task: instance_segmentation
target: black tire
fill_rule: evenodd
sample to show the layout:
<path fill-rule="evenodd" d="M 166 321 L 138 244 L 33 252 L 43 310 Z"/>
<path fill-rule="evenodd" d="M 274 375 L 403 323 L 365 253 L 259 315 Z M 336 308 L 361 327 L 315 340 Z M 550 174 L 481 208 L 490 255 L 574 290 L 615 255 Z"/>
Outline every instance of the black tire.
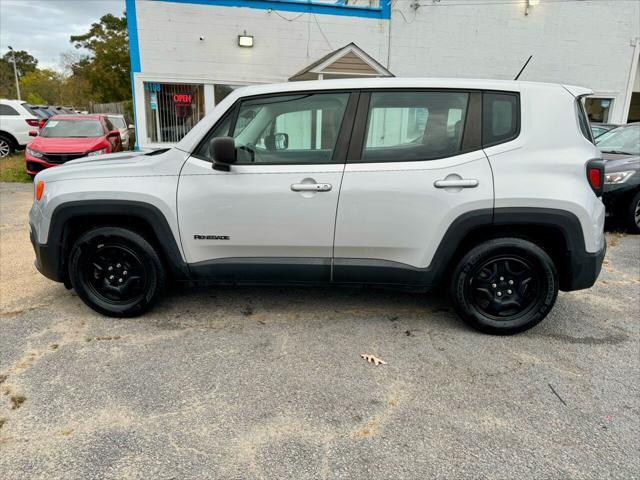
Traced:
<path fill-rule="evenodd" d="M 626 217 L 626 221 L 627 227 L 630 233 L 640 234 L 640 191 L 635 194 L 627 208 Z"/>
<path fill-rule="evenodd" d="M 501 238 L 487 241 L 473 248 L 459 261 L 453 273 L 450 284 L 450 295 L 454 308 L 459 316 L 472 327 L 485 333 L 507 335 L 518 333 L 533 327 L 545 318 L 555 303 L 559 287 L 558 276 L 554 263 L 546 252 L 532 242 L 517 238 Z"/>
<path fill-rule="evenodd" d="M 83 234 L 75 243 L 71 251 L 68 271 L 72 286 L 80 298 L 92 309 L 102 314 L 113 317 L 132 317 L 140 315 L 149 310 L 159 298 L 166 286 L 166 275 L 160 257 L 154 248 L 144 237 L 126 228 L 114 227 L 99 227 Z"/>
<path fill-rule="evenodd" d="M 6 135 L 0 134 L 0 158 L 5 158 L 11 155 L 15 152 L 15 145 L 12 139 Z"/>

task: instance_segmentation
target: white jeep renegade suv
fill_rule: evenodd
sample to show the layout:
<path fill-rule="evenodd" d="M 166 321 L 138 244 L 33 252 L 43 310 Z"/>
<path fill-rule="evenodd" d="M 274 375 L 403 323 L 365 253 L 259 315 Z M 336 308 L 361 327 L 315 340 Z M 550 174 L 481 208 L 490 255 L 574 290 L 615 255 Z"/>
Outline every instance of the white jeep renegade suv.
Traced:
<path fill-rule="evenodd" d="M 400 287 L 420 292 L 445 282 L 459 317 L 482 331 L 507 334 L 524 330 L 540 322 L 552 308 L 559 289 L 567 291 L 592 287 L 599 273 L 605 252 L 603 232 L 604 208 L 600 198 L 604 172 L 580 100 L 590 90 L 568 86 L 507 81 L 393 78 L 306 82 L 253 86 L 234 91 L 172 148 L 148 153 L 130 152 L 76 160 L 36 175 L 36 198 L 30 213 L 31 235 L 37 258 L 36 265 L 44 275 L 73 289 L 91 308 L 106 315 L 122 317 L 142 314 L 158 299 L 169 280 L 208 283 L 360 284 Z"/>

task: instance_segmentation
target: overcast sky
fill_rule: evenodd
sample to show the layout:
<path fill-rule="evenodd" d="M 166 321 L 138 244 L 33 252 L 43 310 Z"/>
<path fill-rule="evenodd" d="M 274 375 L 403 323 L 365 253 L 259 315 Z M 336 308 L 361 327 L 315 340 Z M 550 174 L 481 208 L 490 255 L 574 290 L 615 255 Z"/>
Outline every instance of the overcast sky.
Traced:
<path fill-rule="evenodd" d="M 7 51 L 7 46 L 11 45 L 15 50 L 25 50 L 39 60 L 39 66 L 60 69 L 60 55 L 65 52 L 78 52 L 69 41 L 69 36 L 87 32 L 91 24 L 99 21 L 100 17 L 108 12 L 121 16 L 125 9 L 125 0 L 0 0 L 0 51 L 2 55 Z"/>

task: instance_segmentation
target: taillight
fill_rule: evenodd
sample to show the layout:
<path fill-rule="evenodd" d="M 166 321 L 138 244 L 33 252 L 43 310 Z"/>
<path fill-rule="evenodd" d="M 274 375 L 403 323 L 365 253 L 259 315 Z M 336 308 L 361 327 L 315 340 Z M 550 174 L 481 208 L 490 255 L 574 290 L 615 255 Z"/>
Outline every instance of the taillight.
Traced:
<path fill-rule="evenodd" d="M 587 179 L 592 189 L 597 196 L 601 196 L 603 191 L 604 183 L 604 161 L 600 159 L 594 159 L 587 162 L 586 169 Z"/>
<path fill-rule="evenodd" d="M 39 120 L 37 119 L 27 119 L 25 120 L 28 125 L 32 127 L 39 127 Z"/>
<path fill-rule="evenodd" d="M 46 120 L 44 119 L 40 119 L 38 122 L 38 128 L 41 129 L 43 128 L 46 123 Z"/>

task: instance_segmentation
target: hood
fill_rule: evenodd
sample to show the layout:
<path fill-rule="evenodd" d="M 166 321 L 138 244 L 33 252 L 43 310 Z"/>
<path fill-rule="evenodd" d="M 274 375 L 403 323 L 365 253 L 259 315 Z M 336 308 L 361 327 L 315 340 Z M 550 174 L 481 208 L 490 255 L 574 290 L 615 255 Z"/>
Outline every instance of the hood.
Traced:
<path fill-rule="evenodd" d="M 83 153 L 98 149 L 105 146 L 105 137 L 77 138 L 59 138 L 37 137 L 29 145 L 30 148 L 46 153 Z"/>
<path fill-rule="evenodd" d="M 93 178 L 114 178 L 138 176 L 155 176 L 178 175 L 181 167 L 189 155 L 175 149 L 171 149 L 152 154 L 148 151 L 131 151 L 85 157 L 67 162 L 61 165 L 43 170 L 37 174 L 36 179 L 48 182 Z"/>
<path fill-rule="evenodd" d="M 140 156 L 149 152 L 139 151 L 126 151 L 122 152 L 84 157 L 66 162 L 63 166 L 77 165 L 90 163 L 93 165 L 116 162 L 119 163 L 128 163 L 139 160 Z"/>
<path fill-rule="evenodd" d="M 609 173 L 622 171 L 637 170 L 640 168 L 640 156 L 619 154 L 605 153 L 603 152 L 602 156 L 605 161 L 605 172 Z"/>

